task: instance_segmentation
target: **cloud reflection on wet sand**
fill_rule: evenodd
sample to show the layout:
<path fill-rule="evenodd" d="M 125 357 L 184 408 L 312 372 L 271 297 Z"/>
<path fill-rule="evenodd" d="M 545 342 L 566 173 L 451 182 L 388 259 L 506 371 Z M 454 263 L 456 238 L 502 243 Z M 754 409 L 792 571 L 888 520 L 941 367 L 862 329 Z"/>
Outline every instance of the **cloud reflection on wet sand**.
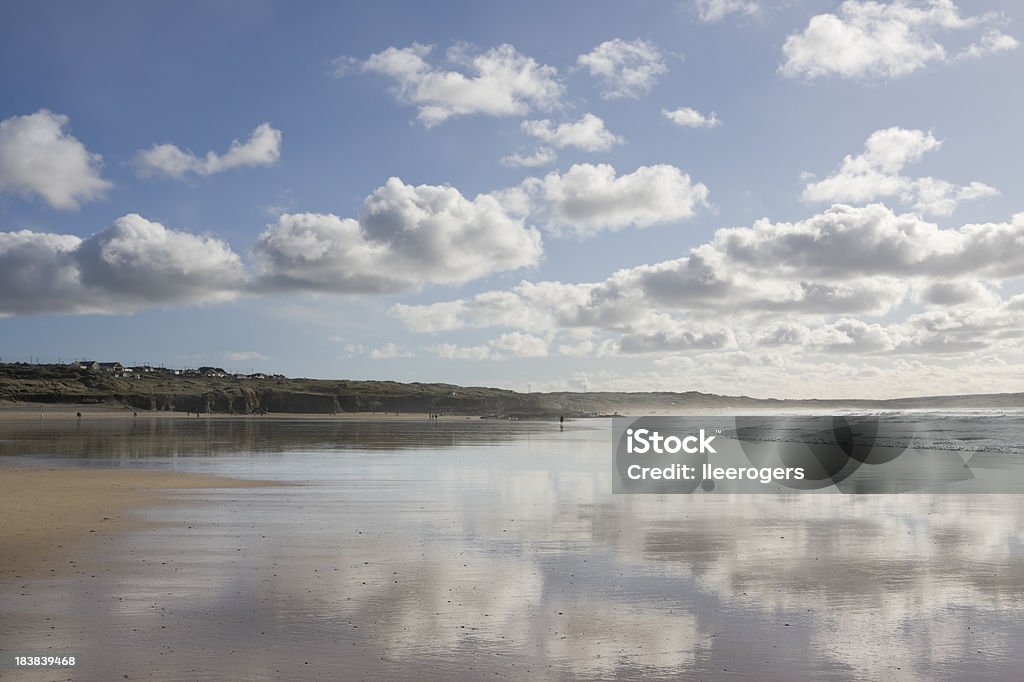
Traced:
<path fill-rule="evenodd" d="M 608 431 L 538 429 L 530 434 L 512 433 L 499 444 L 466 438 L 464 445 L 387 451 L 360 449 L 176 460 L 176 468 L 310 482 L 305 487 L 184 492 L 187 503 L 149 512 L 160 527 L 104 540 L 99 555 L 83 558 L 86 573 L 3 588 L 16 596 L 0 629 L 4 650 L 23 652 L 39 645 L 78 653 L 82 658 L 76 680 L 177 674 L 189 679 L 363 677 L 472 679 L 486 676 L 580 678 L 745 675 L 758 679 L 879 679 L 980 676 L 1012 679 L 1024 663 L 1022 617 L 1024 497 L 991 495 L 777 496 L 767 495 L 611 496 Z"/>

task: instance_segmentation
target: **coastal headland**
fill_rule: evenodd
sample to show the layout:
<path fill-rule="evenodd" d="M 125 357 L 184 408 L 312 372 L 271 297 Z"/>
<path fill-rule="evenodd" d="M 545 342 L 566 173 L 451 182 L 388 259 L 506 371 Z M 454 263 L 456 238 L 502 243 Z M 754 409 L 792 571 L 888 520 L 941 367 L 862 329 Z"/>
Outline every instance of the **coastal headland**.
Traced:
<path fill-rule="evenodd" d="M 290 378 L 279 375 L 235 375 L 215 370 L 175 374 L 163 371 L 111 371 L 79 365 L 43 365 L 17 363 L 0 365 L 0 405 L 71 405 L 165 412 L 220 414 L 429 414 L 507 418 L 589 417 L 610 415 L 669 414 L 687 410 L 846 409 L 948 409 L 971 408 L 1012 409 L 1024 407 L 1024 393 L 911 397 L 882 400 L 854 399 L 834 400 L 765 398 L 721 395 L 694 391 L 670 392 L 523 392 L 488 387 L 469 387 L 438 383 Z"/>

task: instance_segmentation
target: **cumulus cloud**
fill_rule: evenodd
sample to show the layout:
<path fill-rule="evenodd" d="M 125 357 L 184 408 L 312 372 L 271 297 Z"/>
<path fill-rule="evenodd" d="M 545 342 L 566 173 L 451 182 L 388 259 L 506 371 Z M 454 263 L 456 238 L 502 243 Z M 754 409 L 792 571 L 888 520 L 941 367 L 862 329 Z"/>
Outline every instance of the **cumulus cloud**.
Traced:
<path fill-rule="evenodd" d="M 551 164 L 557 159 L 557 155 L 552 149 L 545 147 L 539 147 L 534 152 L 527 154 L 514 153 L 506 156 L 501 159 L 501 163 L 506 166 L 514 168 L 519 167 L 537 167 Z"/>
<path fill-rule="evenodd" d="M 577 121 L 555 125 L 549 120 L 522 121 L 521 128 L 524 133 L 556 148 L 575 147 L 588 151 L 606 151 L 616 144 L 621 144 L 623 139 L 606 130 L 604 120 L 588 112 Z"/>
<path fill-rule="evenodd" d="M 903 355 L 932 355 L 959 354 L 990 350 L 1018 343 L 1021 335 L 1020 326 L 1024 318 L 997 299 L 984 307 L 955 307 L 950 309 L 934 310 L 909 316 L 906 320 L 888 324 L 872 323 L 853 318 L 843 318 L 816 326 L 793 324 L 780 325 L 757 337 L 757 345 L 773 347 L 795 346 L 799 349 L 825 353 L 852 355 L 892 354 Z"/>
<path fill-rule="evenodd" d="M 513 358 L 529 358 L 544 357 L 548 355 L 548 342 L 542 338 L 531 334 L 519 332 L 509 332 L 491 340 L 485 344 L 470 346 L 458 346 L 446 343 L 437 345 L 432 348 L 433 352 L 439 357 L 447 359 L 472 360 L 503 360 Z"/>
<path fill-rule="evenodd" d="M 559 282 L 523 282 L 508 291 L 485 291 L 471 297 L 426 305 L 397 305 L 390 312 L 413 330 L 435 332 L 467 328 L 501 327 L 551 335 L 586 329 L 605 337 L 588 341 L 587 349 L 609 348 L 609 339 L 617 353 L 725 351 L 757 346 L 797 346 L 820 352 L 966 353 L 999 343 L 1024 312 L 1006 317 L 1014 302 L 1003 304 L 993 289 L 1003 282 L 1024 276 L 1024 257 L 1015 245 L 1024 240 L 1024 213 L 1005 223 L 972 224 L 945 230 L 912 214 L 897 214 L 880 204 L 859 208 L 837 206 L 800 222 L 778 224 L 762 219 L 750 227 L 719 229 L 711 240 L 680 258 L 621 270 L 598 282 L 571 284 Z M 894 313 L 912 292 L 915 300 L 935 309 L 889 326 L 854 318 Z"/>
<path fill-rule="evenodd" d="M 600 80 L 603 87 L 602 96 L 606 99 L 629 98 L 637 98 L 649 92 L 657 82 L 658 78 L 667 71 L 661 52 L 653 43 L 643 40 L 628 41 L 616 38 L 602 43 L 588 53 L 580 55 L 577 59 L 577 64 L 589 71 L 590 75 Z"/>
<path fill-rule="evenodd" d="M 814 78 L 831 75 L 847 78 L 870 77 L 893 78 L 904 76 L 935 62 L 947 61 L 951 58 L 940 38 L 945 33 L 974 30 L 999 19 L 996 15 L 963 16 L 952 0 L 929 0 L 923 3 L 900 0 L 884 4 L 872 0 L 845 0 L 836 14 L 826 13 L 813 16 L 804 30 L 788 37 L 782 47 L 785 58 L 780 70 L 784 76 Z M 1017 48 L 1016 40 L 997 31 L 990 31 L 963 53 L 968 57 Z"/>
<path fill-rule="evenodd" d="M 897 214 L 879 203 L 860 208 L 838 205 L 808 219 L 794 223 L 758 221 L 750 228 L 731 228 L 718 230 L 710 245 L 735 265 L 769 269 L 790 276 L 820 277 L 832 280 L 853 280 L 863 276 L 922 277 L 946 278 L 976 276 L 998 281 L 1024 275 L 1024 255 L 1012 246 L 1024 236 L 1024 214 L 1017 214 L 1008 222 L 965 225 L 957 229 L 943 229 L 912 214 Z"/>
<path fill-rule="evenodd" d="M 41 233 L 24 230 L 15 232 L 0 232 L 0 315 L 29 314 L 40 312 L 86 312 L 100 303 L 83 295 L 74 256 L 82 240 L 75 236 Z"/>
<path fill-rule="evenodd" d="M 272 289 L 291 288 L 340 293 L 378 293 L 414 289 L 426 283 L 461 283 L 493 273 L 531 266 L 538 262 L 542 252 L 540 232 L 507 213 L 495 197 L 484 194 L 468 200 L 453 186 L 408 185 L 393 177 L 366 199 L 359 219 L 342 218 L 332 214 L 284 214 L 259 237 L 255 250 L 262 286 Z"/>
<path fill-rule="evenodd" d="M 621 177 L 609 166 L 578 165 L 564 174 L 552 173 L 543 178 L 528 178 L 522 185 L 469 199 L 451 186 L 408 185 L 393 177 L 366 198 L 356 219 L 321 213 L 284 213 L 259 236 L 252 250 L 253 266 L 251 273 L 224 240 L 168 228 L 135 214 L 124 215 L 107 228 L 83 240 L 78 237 L 25 231 L 0 233 L 0 282 L 5 286 L 0 301 L 0 315 L 42 312 L 129 313 L 155 304 L 223 301 L 238 295 L 299 291 L 348 294 L 411 291 L 428 284 L 460 284 L 481 277 L 538 265 L 543 254 L 541 231 L 527 222 L 536 223 L 552 234 L 586 235 L 600 230 L 639 227 L 688 218 L 705 200 L 707 189 L 673 166 L 642 167 Z"/>
<path fill-rule="evenodd" d="M 0 190 L 31 196 L 38 195 L 54 208 L 66 210 L 79 208 L 81 202 L 101 199 L 113 185 L 101 177 L 102 156 L 90 152 L 79 140 L 64 130 L 69 121 L 68 117 L 42 109 L 32 115 L 13 116 L 0 122 Z"/>
<path fill-rule="evenodd" d="M 662 314 L 645 315 L 625 333 L 619 339 L 617 346 L 619 352 L 629 354 L 657 353 L 705 350 L 726 350 L 736 348 L 737 344 L 733 331 L 719 326 L 700 324 Z"/>
<path fill-rule="evenodd" d="M 0 314 L 25 314 L 55 312 L 86 313 L 129 313 L 156 304 L 213 302 L 227 300 L 237 295 L 245 285 L 245 276 L 240 259 L 224 241 L 213 238 L 170 229 L 135 214 L 129 214 L 118 219 L 109 227 L 83 240 L 75 236 L 21 231 L 0 235 Z"/>
<path fill-rule="evenodd" d="M 595 284 L 568 284 L 557 282 L 531 282 L 525 281 L 508 291 L 485 291 L 470 298 L 422 305 L 397 304 L 391 308 L 391 313 L 417 332 L 435 332 L 469 328 L 507 327 L 525 330 L 552 330 L 561 327 L 575 326 L 575 322 L 591 304 L 591 294 Z"/>
<path fill-rule="evenodd" d="M 206 176 L 243 166 L 267 166 L 276 164 L 279 160 L 282 133 L 267 123 L 261 123 L 252 133 L 249 139 L 244 142 L 234 140 L 226 153 L 221 155 L 211 151 L 200 157 L 189 150 L 183 150 L 172 144 L 158 144 L 147 150 L 141 150 L 136 153 L 134 163 L 137 174 L 142 177 L 161 175 L 181 179 L 190 174 Z"/>
<path fill-rule="evenodd" d="M 489 343 L 490 347 L 498 353 L 515 357 L 542 357 L 547 355 L 548 345 L 544 339 L 530 334 L 518 332 L 512 332 L 500 336 Z"/>
<path fill-rule="evenodd" d="M 673 110 L 662 109 L 662 115 L 667 119 L 678 126 L 696 128 L 706 127 L 709 128 L 716 127 L 721 124 L 714 111 L 709 115 L 705 115 L 692 108 L 683 107 Z"/>
<path fill-rule="evenodd" d="M 454 344 L 442 343 L 431 348 L 431 351 L 439 357 L 448 360 L 463 360 L 480 361 L 492 359 L 491 349 L 488 345 L 484 344 L 472 346 L 459 346 Z"/>
<path fill-rule="evenodd" d="M 445 70 L 429 64 L 426 59 L 433 52 L 433 46 L 415 44 L 405 48 L 390 47 L 358 64 L 359 70 L 386 75 L 396 81 L 394 92 L 399 101 L 418 107 L 417 119 L 427 127 L 435 126 L 452 117 L 474 114 L 498 116 L 524 116 L 534 109 L 549 110 L 558 106 L 563 92 L 557 70 L 519 53 L 513 46 L 506 44 L 478 53 L 466 45 L 458 45 L 448 50 L 446 56 L 449 63 L 464 70 Z M 336 61 L 339 76 L 352 68 L 351 60 Z"/>
<path fill-rule="evenodd" d="M 369 356 L 372 359 L 389 359 L 413 357 L 412 353 L 398 345 L 394 343 L 387 343 L 382 346 L 374 349 L 370 351 Z"/>
<path fill-rule="evenodd" d="M 757 13 L 761 9 L 759 3 L 752 0 L 696 0 L 696 8 L 701 21 L 709 23 L 715 23 L 730 15 L 735 14 L 749 16 Z"/>
<path fill-rule="evenodd" d="M 256 351 L 233 351 L 231 352 L 226 352 L 223 356 L 225 360 L 232 362 L 266 361 L 270 359 L 266 356 Z"/>
<path fill-rule="evenodd" d="M 572 343 L 566 343 L 558 345 L 558 353 L 561 355 L 575 357 L 586 357 L 592 355 L 595 350 L 595 345 L 593 341 L 589 339 L 586 339 Z"/>
<path fill-rule="evenodd" d="M 243 279 L 242 261 L 223 240 L 170 229 L 135 214 L 129 214 L 118 219 L 108 228 L 83 241 L 76 253 L 83 284 L 89 287 L 116 292 L 121 296 L 147 303 L 196 302 L 226 300 L 234 296 Z"/>
<path fill-rule="evenodd" d="M 945 307 L 964 305 L 971 305 L 981 307 L 991 307 L 997 305 L 1000 299 L 997 293 L 981 282 L 976 281 L 952 280 L 944 280 L 929 283 L 923 286 L 915 293 L 918 301 L 927 305 Z"/>
<path fill-rule="evenodd" d="M 979 58 L 986 55 L 994 53 L 1014 50 L 1019 46 L 1019 42 L 1013 37 L 1003 33 L 996 29 L 989 31 L 977 42 L 970 45 L 958 54 L 956 59 L 962 59 Z"/>
<path fill-rule="evenodd" d="M 629 227 L 643 228 L 662 223 L 681 221 L 691 218 L 699 207 L 707 205 L 709 191 L 704 184 L 692 181 L 689 175 L 670 165 L 642 166 L 631 173 L 619 176 L 609 164 L 576 164 L 564 173 L 551 172 L 542 178 L 529 178 L 516 190 L 502 197 L 508 206 L 518 202 L 528 208 L 531 219 L 549 230 L 583 236 L 606 230 L 619 230 Z"/>
<path fill-rule="evenodd" d="M 905 166 L 918 161 L 926 152 L 938 149 L 942 144 L 929 132 L 894 127 L 872 133 L 866 142 L 864 152 L 858 155 L 847 155 L 833 174 L 821 180 L 808 182 L 803 192 L 803 200 L 811 202 L 838 202 L 861 203 L 893 197 L 923 213 L 948 216 L 963 201 L 997 195 L 997 190 L 976 180 L 962 187 L 947 181 L 930 177 L 911 178 L 901 174 Z"/>

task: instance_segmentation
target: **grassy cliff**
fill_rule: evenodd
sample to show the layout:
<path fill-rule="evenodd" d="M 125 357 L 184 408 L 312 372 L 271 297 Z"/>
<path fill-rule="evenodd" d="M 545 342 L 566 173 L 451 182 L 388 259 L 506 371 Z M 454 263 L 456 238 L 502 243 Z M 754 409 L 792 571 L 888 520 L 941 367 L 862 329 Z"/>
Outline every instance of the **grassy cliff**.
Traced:
<path fill-rule="evenodd" d="M 63 365 L 0 364 L 0 401 L 43 403 L 104 403 L 145 410 L 233 413 L 310 413 L 363 412 L 426 413 L 510 417 L 554 417 L 560 415 L 573 417 L 614 414 L 669 413 L 695 409 L 836 408 L 890 409 L 1011 408 L 1024 407 L 1024 393 L 908 398 L 893 400 L 777 400 L 687 392 L 618 393 L 598 392 L 519 393 L 503 389 L 436 384 L 371 381 L 185 376 L 138 373 L 121 376 Z"/>

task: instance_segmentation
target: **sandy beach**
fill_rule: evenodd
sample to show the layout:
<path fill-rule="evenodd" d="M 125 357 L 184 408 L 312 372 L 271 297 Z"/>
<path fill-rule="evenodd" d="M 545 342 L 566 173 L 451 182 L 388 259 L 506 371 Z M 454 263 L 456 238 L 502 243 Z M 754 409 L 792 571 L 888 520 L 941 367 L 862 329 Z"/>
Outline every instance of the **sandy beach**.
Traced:
<path fill-rule="evenodd" d="M 136 512 L 148 506 L 174 504 L 169 491 L 250 487 L 276 485 L 272 482 L 243 480 L 171 471 L 135 470 L 93 470 L 0 466 L 0 547 L 0 578 L 73 572 L 80 552 L 95 557 L 95 546 L 102 538 L 131 529 L 145 528 L 147 524 Z"/>
<path fill-rule="evenodd" d="M 210 420 L 128 418 L 42 424 L 5 421 L 0 460 L 4 553 L 0 573 L 0 677 L 14 655 L 77 656 L 75 668 L 18 670 L 16 679 L 477 679 L 496 676 L 512 679 L 1014 679 L 1022 664 L 1020 527 L 1024 519 L 1024 496 L 1012 495 L 610 495 L 609 426 L 601 421 L 567 424 L 467 421 Z"/>

